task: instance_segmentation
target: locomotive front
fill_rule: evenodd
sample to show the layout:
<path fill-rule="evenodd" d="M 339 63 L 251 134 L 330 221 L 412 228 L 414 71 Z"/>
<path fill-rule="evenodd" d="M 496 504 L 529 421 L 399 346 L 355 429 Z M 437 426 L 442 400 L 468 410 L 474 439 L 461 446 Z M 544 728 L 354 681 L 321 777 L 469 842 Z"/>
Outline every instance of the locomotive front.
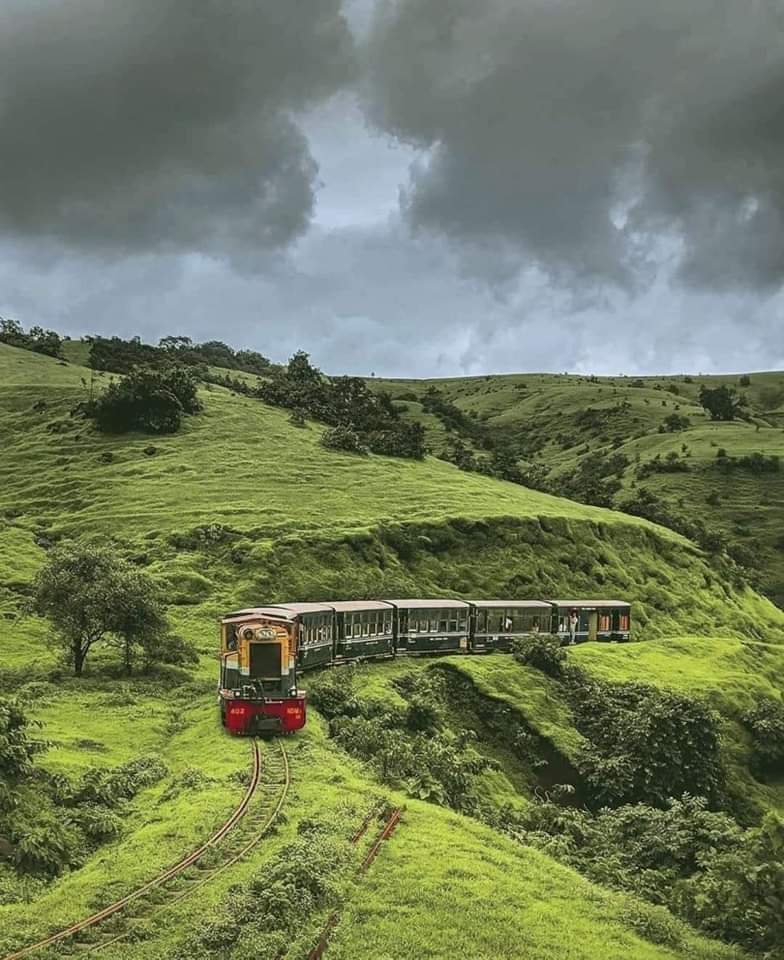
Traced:
<path fill-rule="evenodd" d="M 230 614 L 221 621 L 221 663 L 219 697 L 223 725 L 232 733 L 254 734 L 267 732 L 288 733 L 304 727 L 306 716 L 305 694 L 297 688 L 296 663 L 297 628 L 295 621 L 279 609 L 257 608 Z"/>

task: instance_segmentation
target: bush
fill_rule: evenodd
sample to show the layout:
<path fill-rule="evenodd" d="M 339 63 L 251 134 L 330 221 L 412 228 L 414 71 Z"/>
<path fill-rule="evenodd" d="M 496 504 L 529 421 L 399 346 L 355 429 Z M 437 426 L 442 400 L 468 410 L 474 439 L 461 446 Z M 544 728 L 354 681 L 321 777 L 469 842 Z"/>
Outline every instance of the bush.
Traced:
<path fill-rule="evenodd" d="M 351 666 L 326 671 L 316 675 L 310 681 L 308 687 L 308 695 L 309 701 L 328 720 L 340 716 L 357 716 L 361 710 L 356 693 L 355 669 Z"/>
<path fill-rule="evenodd" d="M 698 397 L 700 403 L 713 421 L 732 421 L 740 414 L 743 404 L 742 399 L 738 397 L 734 389 L 723 385 L 712 389 L 703 385 L 700 389 Z"/>
<path fill-rule="evenodd" d="M 0 318 L 0 343 L 5 343 L 9 345 L 57 358 L 62 358 L 62 339 L 55 331 L 45 330 L 38 326 L 34 326 L 26 334 L 20 324 L 13 320 Z"/>
<path fill-rule="evenodd" d="M 358 433 L 349 427 L 339 426 L 327 430 L 322 434 L 321 442 L 324 447 L 334 450 L 357 453 L 364 455 L 368 453 L 368 449 L 363 443 Z"/>
<path fill-rule="evenodd" d="M 513 641 L 513 650 L 516 661 L 539 670 L 552 677 L 559 678 L 563 676 L 567 658 L 567 653 L 562 647 L 558 637 L 547 635 L 541 635 L 521 638 Z"/>
<path fill-rule="evenodd" d="M 0 812 L 15 805 L 15 786 L 30 777 L 33 771 L 33 757 L 45 748 L 45 742 L 30 738 L 31 723 L 17 702 L 0 697 Z"/>
<path fill-rule="evenodd" d="M 576 725 L 587 741 L 579 761 L 579 770 L 589 790 L 592 803 L 597 806 L 615 806 L 636 802 L 665 807 L 672 797 L 690 793 L 705 797 L 711 803 L 717 803 L 724 783 L 724 772 L 720 761 L 718 720 L 711 710 L 699 701 L 677 693 L 636 683 L 610 683 L 593 679 L 574 669 L 567 676 L 567 692 L 575 714 Z"/>
<path fill-rule="evenodd" d="M 749 729 L 753 738 L 754 748 L 758 763 L 764 773 L 778 773 L 784 766 L 784 704 L 770 698 L 764 698 L 742 716 L 742 721 Z"/>
<path fill-rule="evenodd" d="M 665 429 L 669 432 L 679 432 L 688 429 L 690 425 L 689 418 L 676 413 L 672 413 L 665 418 L 664 423 Z"/>
<path fill-rule="evenodd" d="M 202 409 L 197 396 L 197 382 L 192 372 L 183 367 L 171 365 L 160 367 L 135 367 L 121 381 L 110 384 L 105 393 L 95 401 L 89 411 L 96 421 L 99 430 L 108 433 L 123 433 L 135 430 L 159 434 L 174 433 L 179 429 L 183 414 L 193 414 Z"/>
<path fill-rule="evenodd" d="M 277 370 L 271 378 L 252 390 L 243 387 L 243 391 L 274 405 L 292 410 L 296 425 L 307 416 L 331 427 L 322 437 L 322 443 L 329 448 L 360 453 L 371 451 L 385 455 L 422 459 L 425 452 L 425 433 L 421 424 L 403 420 L 388 394 L 372 392 L 362 379 L 353 377 L 328 378 L 311 364 L 307 354 L 301 351 L 291 358 L 286 369 Z"/>

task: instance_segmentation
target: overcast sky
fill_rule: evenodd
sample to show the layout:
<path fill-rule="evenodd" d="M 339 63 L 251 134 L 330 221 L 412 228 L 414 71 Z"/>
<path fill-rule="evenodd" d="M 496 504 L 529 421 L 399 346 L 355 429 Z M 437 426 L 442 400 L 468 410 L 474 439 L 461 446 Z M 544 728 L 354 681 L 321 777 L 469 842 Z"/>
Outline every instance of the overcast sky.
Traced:
<path fill-rule="evenodd" d="M 170 333 L 225 341 L 281 360 L 302 347 L 329 373 L 429 376 L 541 370 L 611 373 L 784 369 L 784 0 L 331 0 L 4 0 L 0 6 L 0 315 L 70 333 L 138 334 L 150 342 Z"/>

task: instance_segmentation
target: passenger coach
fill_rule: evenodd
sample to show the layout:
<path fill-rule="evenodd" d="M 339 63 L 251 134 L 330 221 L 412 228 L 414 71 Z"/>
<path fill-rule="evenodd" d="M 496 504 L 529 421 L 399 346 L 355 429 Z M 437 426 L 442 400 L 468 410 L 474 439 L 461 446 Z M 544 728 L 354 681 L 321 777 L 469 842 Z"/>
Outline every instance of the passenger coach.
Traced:
<path fill-rule="evenodd" d="M 629 603 L 615 600 L 558 600 L 550 602 L 555 613 L 552 632 L 558 635 L 563 642 L 571 640 L 570 621 L 576 616 L 575 642 L 584 641 L 627 641 L 630 636 L 630 617 L 631 607 Z"/>
<path fill-rule="evenodd" d="M 288 603 L 241 610 L 221 620 L 220 681 L 219 697 L 223 724 L 236 733 L 291 732 L 303 726 L 306 718 L 305 693 L 298 688 L 298 672 L 329 665 L 378 658 L 420 654 L 481 653 L 511 650 L 516 639 L 539 634 L 558 636 L 562 643 L 590 641 L 627 641 L 630 637 L 631 604 L 616 600 L 506 600 L 402 599 L 385 600 Z"/>
<path fill-rule="evenodd" d="M 470 602 L 473 616 L 472 649 L 476 651 L 510 650 L 515 639 L 531 634 L 550 633 L 553 609 L 551 604 L 542 601 L 475 600 Z"/>

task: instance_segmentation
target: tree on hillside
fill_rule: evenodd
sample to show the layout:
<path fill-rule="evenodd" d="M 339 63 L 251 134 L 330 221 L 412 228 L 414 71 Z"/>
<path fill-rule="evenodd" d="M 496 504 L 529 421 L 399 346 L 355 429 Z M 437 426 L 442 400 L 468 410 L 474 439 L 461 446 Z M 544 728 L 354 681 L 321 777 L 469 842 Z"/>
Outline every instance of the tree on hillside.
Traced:
<path fill-rule="evenodd" d="M 55 628 L 51 642 L 62 650 L 75 675 L 81 675 L 88 654 L 95 645 L 107 639 L 120 646 L 128 672 L 132 669 L 134 646 L 149 648 L 156 638 L 161 638 L 166 634 L 167 623 L 162 603 L 154 584 L 148 576 L 117 556 L 109 547 L 70 542 L 50 550 L 47 561 L 34 580 L 32 606 L 35 612 L 50 619 Z"/>
<path fill-rule="evenodd" d="M 202 409 L 198 399 L 196 378 L 191 370 L 178 364 L 170 364 L 165 366 L 151 367 L 135 367 L 121 381 L 111 384 L 92 406 L 92 413 L 100 431 L 108 433 L 122 433 L 135 430 L 161 434 L 176 432 L 180 426 L 183 414 L 193 414 Z"/>
<path fill-rule="evenodd" d="M 718 421 L 733 421 L 741 410 L 743 402 L 734 389 L 724 385 L 714 388 L 709 388 L 703 385 L 700 389 L 699 396 L 699 402 L 709 415 L 711 420 Z"/>
<path fill-rule="evenodd" d="M 45 747 L 44 742 L 31 739 L 29 735 L 30 722 L 21 709 L 14 701 L 0 698 L 0 812 L 13 808 L 15 797 L 15 787 L 18 782 L 28 777 L 32 772 L 32 757 Z"/>
<path fill-rule="evenodd" d="M 34 326 L 26 333 L 21 325 L 15 320 L 0 318 L 0 342 L 17 347 L 57 358 L 61 358 L 62 338 L 55 331 L 45 330 L 39 326 Z"/>

